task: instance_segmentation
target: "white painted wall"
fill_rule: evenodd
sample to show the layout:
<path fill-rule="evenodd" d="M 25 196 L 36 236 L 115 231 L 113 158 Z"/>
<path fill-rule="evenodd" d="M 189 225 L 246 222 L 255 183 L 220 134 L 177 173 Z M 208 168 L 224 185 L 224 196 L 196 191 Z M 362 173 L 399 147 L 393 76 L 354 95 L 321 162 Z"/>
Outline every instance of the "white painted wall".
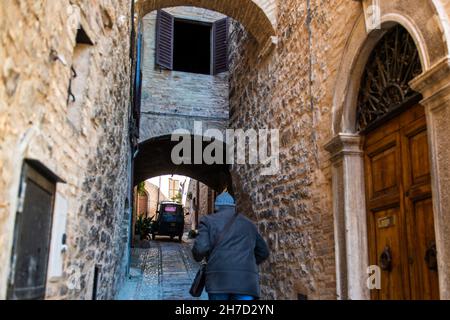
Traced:
<path fill-rule="evenodd" d="M 169 198 L 169 179 L 179 180 L 181 186 L 181 184 L 185 183 L 185 187 L 182 191 L 182 196 L 183 194 L 182 201 L 183 205 L 185 205 L 188 190 L 187 189 L 189 184 L 190 178 L 183 176 L 173 175 L 165 175 L 167 176 L 156 177 L 148 180 L 146 181 L 160 188 L 160 192 L 167 198 Z"/>
<path fill-rule="evenodd" d="M 52 231 L 50 253 L 48 269 L 48 278 L 50 281 L 55 280 L 63 276 L 63 256 L 67 248 L 63 243 L 63 236 L 66 232 L 67 217 L 68 211 L 68 201 L 61 194 L 57 192 L 55 199 L 53 222 Z"/>

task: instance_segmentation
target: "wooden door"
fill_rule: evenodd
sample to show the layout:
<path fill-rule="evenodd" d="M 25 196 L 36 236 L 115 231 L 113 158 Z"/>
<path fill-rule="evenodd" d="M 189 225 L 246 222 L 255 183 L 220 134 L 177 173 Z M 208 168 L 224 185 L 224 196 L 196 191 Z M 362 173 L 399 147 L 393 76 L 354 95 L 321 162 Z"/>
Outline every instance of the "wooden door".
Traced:
<path fill-rule="evenodd" d="M 367 197 L 370 264 L 382 267 L 381 290 L 372 291 L 372 299 L 439 299 L 432 201 L 430 171 L 426 122 L 423 106 L 416 105 L 366 135 L 365 146 L 366 197 Z"/>
<path fill-rule="evenodd" d="M 19 300 L 43 299 L 45 298 L 51 231 L 55 188 L 55 184 L 51 182 L 27 165 L 24 168 L 21 196 L 23 203 L 22 207 L 17 214 L 14 241 L 11 274 L 8 289 L 8 299 Z"/>

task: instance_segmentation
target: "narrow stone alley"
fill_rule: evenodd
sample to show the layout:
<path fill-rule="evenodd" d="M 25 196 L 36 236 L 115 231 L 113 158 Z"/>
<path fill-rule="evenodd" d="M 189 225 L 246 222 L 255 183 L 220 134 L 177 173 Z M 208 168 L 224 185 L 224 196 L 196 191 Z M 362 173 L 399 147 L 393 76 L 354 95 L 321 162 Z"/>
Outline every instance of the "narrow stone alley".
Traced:
<path fill-rule="evenodd" d="M 238 292 L 265 300 L 450 300 L 450 0 L 283 0 L 0 0 L 0 300 L 192 300 L 189 290 L 199 266 L 191 257 L 192 237 L 203 236 L 205 220 L 219 216 L 216 201 L 220 194 L 229 193 L 237 212 L 251 222 L 270 253 L 259 265 L 253 242 L 235 241 L 243 247 L 226 250 L 236 261 L 216 258 L 225 270 L 213 271 L 212 254 L 208 272 L 208 291 L 227 294 L 232 299 Z M 250 291 L 237 288 L 251 278 L 239 265 L 242 251 L 247 250 L 255 287 Z M 216 276 L 224 286 L 218 291 L 210 284 Z M 238 238 L 249 233 L 236 228 Z"/>
<path fill-rule="evenodd" d="M 137 248 L 132 250 L 130 269 L 130 275 L 119 292 L 116 300 L 206 300 L 207 298 L 205 291 L 201 298 L 197 299 L 190 296 L 189 291 L 191 284 L 200 265 L 193 260 L 191 251 L 192 242 L 185 237 L 181 243 L 162 238 L 155 241 L 151 241 L 151 247 L 147 249 Z"/>

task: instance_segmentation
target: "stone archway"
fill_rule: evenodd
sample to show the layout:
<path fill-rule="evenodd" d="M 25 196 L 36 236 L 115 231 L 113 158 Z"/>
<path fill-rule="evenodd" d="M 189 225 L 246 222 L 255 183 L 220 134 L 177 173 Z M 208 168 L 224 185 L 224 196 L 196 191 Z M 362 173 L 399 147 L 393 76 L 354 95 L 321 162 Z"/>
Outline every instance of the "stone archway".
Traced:
<path fill-rule="evenodd" d="M 365 64 L 372 50 L 391 25 L 397 23 L 403 26 L 412 36 L 419 52 L 423 68 L 425 73 L 440 62 L 443 58 L 447 57 L 450 51 L 448 47 L 450 39 L 448 30 L 450 25 L 445 9 L 434 5 L 435 1 L 428 0 L 425 5 L 422 1 L 416 0 L 417 4 L 413 4 L 410 0 L 407 4 L 400 0 L 385 2 L 381 2 L 381 18 L 382 28 L 374 30 L 368 34 L 363 11 L 353 27 L 350 36 L 347 42 L 344 54 L 340 64 L 333 96 L 333 123 L 332 134 L 345 133 L 350 133 L 354 132 L 352 117 L 355 113 L 356 99 L 357 94 L 354 90 L 359 87 L 359 81 L 362 75 Z M 423 10 L 414 10 L 414 6 L 424 6 Z M 399 8 L 405 11 L 400 11 Z"/>
<path fill-rule="evenodd" d="M 366 285 L 368 261 L 365 190 L 363 157 L 361 137 L 357 134 L 355 128 L 357 95 L 363 71 L 370 54 L 375 46 L 389 28 L 395 24 L 401 24 L 413 38 L 419 52 L 424 72 L 410 83 L 411 87 L 423 96 L 421 103 L 426 109 L 432 171 L 432 186 L 440 281 L 440 299 L 450 299 L 450 231 L 450 196 L 447 191 L 450 187 L 450 146 L 447 138 L 450 134 L 450 63 L 448 46 L 449 42 L 448 33 L 449 28 L 448 17 L 449 8 L 436 1 L 397 1 L 381 2 L 381 29 L 368 33 L 363 12 L 353 28 L 342 59 L 334 92 L 332 140 L 325 147 L 331 155 L 332 166 L 333 202 L 335 226 L 337 295 L 341 299 L 368 299 L 370 295 Z M 415 10 L 419 5 L 423 10 Z"/>
<path fill-rule="evenodd" d="M 231 190 L 232 188 L 231 176 L 229 166 L 225 164 L 225 157 L 223 164 L 214 164 L 210 165 L 204 164 L 188 164 L 176 165 L 172 162 L 171 155 L 173 147 L 179 143 L 171 141 L 171 136 L 163 136 L 151 139 L 144 142 L 139 145 L 139 151 L 135 160 L 134 179 L 135 184 L 157 176 L 173 174 L 187 176 L 203 183 L 218 192 L 222 192 L 226 186 Z M 203 149 L 209 144 L 204 142 Z M 192 155 L 194 154 L 194 150 L 192 150 Z M 224 143 L 224 151 L 226 147 Z"/>
<path fill-rule="evenodd" d="M 143 17 L 147 14 L 155 10 L 169 7 L 182 6 L 193 6 L 219 12 L 224 14 L 240 22 L 246 28 L 248 32 L 254 36 L 258 43 L 263 44 L 270 40 L 270 36 L 275 36 L 276 24 L 276 6 L 277 1 L 273 0 L 138 0 L 137 7 L 140 17 Z"/>

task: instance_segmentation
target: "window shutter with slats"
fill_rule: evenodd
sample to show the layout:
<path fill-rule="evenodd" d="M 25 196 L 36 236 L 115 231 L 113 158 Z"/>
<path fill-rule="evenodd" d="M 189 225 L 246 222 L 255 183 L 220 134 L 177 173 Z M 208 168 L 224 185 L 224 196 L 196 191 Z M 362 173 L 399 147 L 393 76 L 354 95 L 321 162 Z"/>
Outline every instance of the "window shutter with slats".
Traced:
<path fill-rule="evenodd" d="M 174 17 L 168 13 L 162 10 L 159 10 L 157 15 L 156 34 L 156 64 L 166 69 L 173 70 L 173 58 L 174 36 Z"/>
<path fill-rule="evenodd" d="M 229 21 L 228 17 L 218 21 L 213 24 L 213 74 L 217 74 L 228 71 L 228 43 Z"/>

